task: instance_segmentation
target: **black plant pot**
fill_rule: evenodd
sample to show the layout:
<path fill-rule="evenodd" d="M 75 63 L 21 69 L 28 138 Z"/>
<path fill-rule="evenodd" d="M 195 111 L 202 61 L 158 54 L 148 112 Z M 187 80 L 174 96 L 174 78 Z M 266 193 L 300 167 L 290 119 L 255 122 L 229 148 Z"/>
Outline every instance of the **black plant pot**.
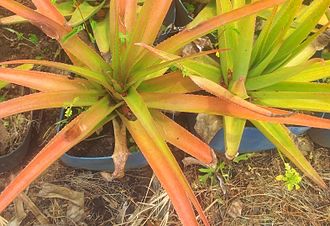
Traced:
<path fill-rule="evenodd" d="M 308 131 L 308 135 L 309 135 L 312 141 L 321 146 L 325 147 L 330 148 L 330 130 L 324 129 L 313 128 Z M 330 119 L 330 113 L 324 113 L 323 116 L 324 118 L 329 119 Z"/>
<path fill-rule="evenodd" d="M 155 43 L 156 44 L 157 44 L 163 41 L 173 35 L 174 35 L 179 32 L 180 28 L 183 27 L 193 20 L 192 19 L 188 14 L 188 12 L 184 6 L 181 0 L 177 0 L 173 1 L 171 6 L 162 24 L 166 27 L 170 27 L 170 29 L 166 30 L 162 33 L 160 34 Z"/>
<path fill-rule="evenodd" d="M 0 172 L 9 171 L 14 169 L 21 164 L 25 157 L 29 149 L 31 141 L 32 135 L 32 124 L 30 123 L 25 136 L 23 139 L 22 143 L 16 149 L 5 155 L 0 156 Z M 32 114 L 31 112 L 31 116 L 32 118 Z"/>

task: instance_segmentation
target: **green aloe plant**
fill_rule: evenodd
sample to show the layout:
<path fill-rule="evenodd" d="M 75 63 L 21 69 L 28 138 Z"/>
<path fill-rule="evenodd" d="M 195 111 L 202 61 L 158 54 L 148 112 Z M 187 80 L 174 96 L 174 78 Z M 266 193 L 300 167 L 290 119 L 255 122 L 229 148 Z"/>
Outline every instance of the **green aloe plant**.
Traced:
<path fill-rule="evenodd" d="M 207 145 L 163 114 L 161 110 L 217 114 L 265 123 L 268 133 L 279 133 L 278 145 L 284 146 L 287 139 L 283 124 L 293 124 L 330 129 L 330 120 L 325 119 L 278 109 L 261 107 L 243 99 L 240 94 L 236 95 L 218 84 L 227 81 L 217 64 L 208 64 L 207 54 L 222 50 L 213 50 L 182 58 L 177 55 L 183 46 L 198 38 L 234 21 L 251 16 L 265 9 L 279 5 L 286 0 L 262 0 L 213 17 L 203 22 L 196 21 L 185 29 L 152 48 L 167 11 L 171 4 L 171 0 L 156 1 L 146 0 L 139 11 L 137 0 L 111 0 L 108 14 L 109 30 L 102 31 L 111 53 L 111 62 L 107 62 L 76 35 L 72 35 L 72 28 L 50 0 L 32 0 L 37 9 L 35 11 L 13 0 L 0 1 L 0 5 L 36 25 L 50 37 L 56 39 L 67 53 L 74 65 L 38 60 L 19 60 L 1 63 L 0 65 L 21 64 L 34 64 L 57 68 L 75 73 L 74 79 L 61 75 L 36 71 L 24 71 L 8 68 L 0 68 L 0 80 L 32 88 L 39 92 L 0 103 L 0 118 L 26 111 L 37 109 L 84 106 L 89 108 L 65 126 L 11 182 L 0 195 L 0 213 L 4 210 L 24 189 L 65 152 L 84 139 L 106 123 L 113 122 L 115 130 L 115 143 L 114 158 L 116 169 L 113 177 L 123 176 L 124 164 L 128 154 L 125 131 L 129 131 L 170 197 L 179 217 L 184 225 L 197 225 L 193 205 L 206 226 L 208 222 L 202 209 L 168 146 L 167 142 L 195 157 L 205 164 L 215 164 L 216 160 L 212 149 Z M 314 170 L 307 165 L 305 172 L 321 186 L 325 186 L 323 181 Z M 210 92 L 210 96 L 190 94 L 201 89 Z M 171 65 L 177 65 L 179 71 L 166 73 Z M 305 160 L 298 155 L 297 162 Z M 203 62 L 193 58 L 204 58 Z M 302 161 L 302 166 L 306 167 L 306 163 Z"/>
<path fill-rule="evenodd" d="M 322 112 L 330 112 L 330 84 L 318 83 L 317 80 L 330 77 L 330 61 L 325 61 L 321 59 L 309 59 L 317 50 L 314 43 L 320 34 L 327 29 L 329 23 L 324 21 L 325 14 L 330 4 L 330 0 L 313 1 L 309 6 L 303 5 L 303 0 L 289 0 L 281 6 L 260 14 L 264 21 L 263 27 L 259 34 L 255 37 L 257 15 L 252 15 L 218 28 L 218 48 L 229 50 L 217 55 L 219 58 L 218 73 L 209 71 L 203 75 L 210 81 L 205 81 L 200 85 L 201 79 L 193 76 L 198 73 L 184 63 L 179 65 L 192 80 L 205 90 L 215 95 L 226 87 L 233 94 L 252 103 L 261 105 L 268 109 L 277 108 L 290 110 L 292 115 L 302 111 Z M 289 131 L 283 123 L 274 123 L 261 121 L 256 119 L 250 120 L 276 147 L 309 177 L 322 187 L 326 186 L 310 164 L 305 158 L 295 144 Z M 237 154 L 247 119 L 240 117 L 224 116 L 225 145 L 227 158 L 234 159 Z M 219 0 L 210 2 L 191 24 L 187 26 L 189 28 L 216 15 L 222 15 L 245 5 L 250 1 L 240 0 Z M 162 43 L 158 49 L 149 49 L 163 59 L 177 59 L 174 55 L 161 51 Z M 315 28 L 320 21 L 324 24 L 320 29 Z"/>
<path fill-rule="evenodd" d="M 293 112 L 330 112 L 330 85 L 316 81 L 330 76 L 330 61 L 325 61 L 321 59 L 309 59 L 316 51 L 315 44 L 319 35 L 327 29 L 329 25 L 325 14 L 330 4 L 330 0 L 322 0 L 314 1 L 309 5 L 303 5 L 303 0 L 288 0 L 281 6 L 260 13 L 260 17 L 253 15 L 218 28 L 218 42 L 219 48 L 227 48 L 231 50 L 218 55 L 219 59 L 219 67 L 221 71 L 218 80 L 222 79 L 222 86 L 227 88 L 234 94 L 253 103 L 270 109 L 274 107 L 289 110 Z M 324 188 L 325 185 L 299 150 L 292 139 L 289 131 L 284 124 L 265 122 L 256 119 L 250 121 L 287 157 L 295 164 L 308 176 Z M 225 145 L 227 158 L 233 159 L 237 154 L 244 129 L 247 120 L 243 118 L 224 116 Z M 250 1 L 240 0 L 218 0 L 210 3 L 200 14 L 193 23 L 193 25 L 198 21 L 202 21 L 215 15 L 220 15 L 243 6 Z M 263 26 L 256 36 L 256 20 L 262 18 Z M 319 22 L 323 24 L 320 29 L 316 28 Z"/>

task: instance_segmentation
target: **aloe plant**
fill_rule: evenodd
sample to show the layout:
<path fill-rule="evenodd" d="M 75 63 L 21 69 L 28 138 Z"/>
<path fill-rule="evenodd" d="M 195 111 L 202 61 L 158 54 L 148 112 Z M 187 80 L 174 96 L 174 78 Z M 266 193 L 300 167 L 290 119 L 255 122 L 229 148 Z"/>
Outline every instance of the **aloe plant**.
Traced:
<path fill-rule="evenodd" d="M 301 111 L 316 112 L 330 112 L 330 84 L 318 83 L 317 80 L 329 77 L 330 73 L 330 62 L 319 59 L 310 59 L 317 49 L 313 46 L 318 36 L 327 29 L 329 25 L 325 13 L 330 4 L 330 0 L 313 1 L 309 6 L 303 5 L 303 0 L 289 0 L 280 7 L 276 7 L 260 14 L 264 24 L 259 34 L 255 37 L 257 15 L 252 15 L 218 28 L 218 44 L 220 48 L 227 48 L 231 50 L 219 55 L 219 65 L 223 85 L 234 94 L 253 103 L 258 104 L 267 108 L 274 107 L 284 109 L 288 109 L 293 112 Z M 324 187 L 325 183 L 319 180 L 311 166 L 298 149 L 294 143 L 287 128 L 281 123 L 263 122 L 255 119 L 251 121 L 269 140 L 307 175 Z M 244 129 L 247 120 L 243 118 L 224 116 L 224 127 L 226 155 L 229 159 L 233 159 L 237 154 Z M 245 5 L 249 1 L 241 0 L 217 0 L 209 4 L 196 19 L 200 21 L 210 17 L 228 12 Z M 323 27 L 316 29 L 318 23 L 323 23 Z"/>
<path fill-rule="evenodd" d="M 48 36 L 57 40 L 69 56 L 74 65 L 38 60 L 21 60 L 2 62 L 1 65 L 20 64 L 34 64 L 61 69 L 75 74 L 74 79 L 57 74 L 35 71 L 24 71 L 8 68 L 0 68 L 0 80 L 28 87 L 39 92 L 0 103 L 0 118 L 14 114 L 35 109 L 58 108 L 68 106 L 84 106 L 89 108 L 64 127 L 33 159 L 4 190 L 0 196 L 0 213 L 4 210 L 24 189 L 55 161 L 67 151 L 105 124 L 113 120 L 115 129 L 115 143 L 114 158 L 116 169 L 113 176 L 122 176 L 124 163 L 128 154 L 124 132 L 127 128 L 171 199 L 180 219 L 184 225 L 197 225 L 193 205 L 199 214 L 204 224 L 209 225 L 200 205 L 167 144 L 170 143 L 198 159 L 205 164 L 215 164 L 216 160 L 212 149 L 165 115 L 161 110 L 217 114 L 256 121 L 266 124 L 269 132 L 284 130 L 283 124 L 293 124 L 330 129 L 330 120 L 273 108 L 265 108 L 254 104 L 218 85 L 225 80 L 219 66 L 198 60 L 200 58 L 207 58 L 206 54 L 222 50 L 213 50 L 182 58 L 177 55 L 181 48 L 193 40 L 241 18 L 248 18 L 262 10 L 279 5 L 286 0 L 263 0 L 235 9 L 188 27 L 155 47 L 152 47 L 172 0 L 157 1 L 146 0 L 138 13 L 136 0 L 111 0 L 109 8 L 109 28 L 105 34 L 111 54 L 111 62 L 107 63 L 100 55 L 86 44 L 76 35 L 70 36 L 72 29 L 63 16 L 49 0 L 32 0 L 37 9 L 35 11 L 13 0 L 0 1 L 1 6 L 28 20 L 45 32 Z M 308 168 L 307 175 L 324 187 L 324 182 L 313 169 Z M 207 96 L 190 93 L 204 89 L 213 95 Z M 167 74 L 167 69 L 172 65 L 177 65 L 180 70 Z M 285 132 L 280 137 L 286 139 Z"/>

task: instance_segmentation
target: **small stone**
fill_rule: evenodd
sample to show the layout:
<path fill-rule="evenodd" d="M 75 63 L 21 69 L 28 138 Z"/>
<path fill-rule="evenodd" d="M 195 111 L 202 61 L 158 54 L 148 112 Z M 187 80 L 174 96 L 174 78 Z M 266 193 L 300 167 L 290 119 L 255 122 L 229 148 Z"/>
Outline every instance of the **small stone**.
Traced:
<path fill-rule="evenodd" d="M 209 143 L 215 135 L 223 125 L 223 121 L 221 116 L 212 115 L 204 114 L 198 114 L 196 118 L 196 123 L 194 127 L 194 128 L 197 133 L 205 142 Z"/>

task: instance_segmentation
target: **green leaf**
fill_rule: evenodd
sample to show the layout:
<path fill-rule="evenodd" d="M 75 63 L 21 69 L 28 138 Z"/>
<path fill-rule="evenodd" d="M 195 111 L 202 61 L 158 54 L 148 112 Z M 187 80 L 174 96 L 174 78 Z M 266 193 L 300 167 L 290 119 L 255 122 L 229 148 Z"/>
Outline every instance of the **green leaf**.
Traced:
<path fill-rule="evenodd" d="M 70 19 L 68 22 L 69 25 L 74 27 L 81 24 L 86 21 L 91 17 L 97 13 L 103 6 L 105 2 L 105 0 L 103 0 L 99 5 L 95 6 L 90 5 L 88 2 L 89 1 L 84 1 L 77 6 Z"/>
<path fill-rule="evenodd" d="M 83 24 L 73 27 L 73 29 L 63 37 L 62 36 L 62 40 L 60 40 L 64 43 L 68 41 L 70 39 L 75 36 L 79 33 L 85 29 L 85 25 Z"/>
<path fill-rule="evenodd" d="M 28 34 L 28 40 L 32 43 L 36 45 L 39 43 L 39 38 L 34 34 Z"/>
<path fill-rule="evenodd" d="M 246 120 L 244 119 L 237 118 L 225 116 L 224 119 L 224 123 L 225 151 L 226 157 L 229 159 L 234 159 L 236 156 L 238 152 L 241 141 L 245 126 Z"/>
<path fill-rule="evenodd" d="M 245 79 L 247 75 L 249 68 L 252 50 L 253 45 L 254 41 L 254 33 L 255 29 L 256 15 L 252 15 L 244 18 L 236 22 L 237 36 L 237 40 L 235 48 L 231 50 L 233 53 L 233 74 L 232 81 L 230 87 L 232 86 L 234 82 L 238 81 L 240 79 Z M 239 1 L 233 1 L 238 5 L 234 7 L 241 7 L 245 5 L 245 0 L 241 0 Z"/>
<path fill-rule="evenodd" d="M 8 83 L 1 81 L 0 82 L 0 89 L 1 89 L 7 86 L 9 83 Z"/>
<path fill-rule="evenodd" d="M 310 66 L 305 68 L 305 69 L 298 73 L 297 73 L 293 76 L 292 76 L 285 80 L 287 81 L 294 82 L 306 82 L 315 81 L 324 78 L 330 77 L 330 61 L 327 61 L 323 62 L 318 62 L 313 65 Z"/>
<path fill-rule="evenodd" d="M 251 68 L 248 75 L 249 78 L 256 77 L 262 75 L 262 74 L 277 53 L 279 49 L 282 46 L 279 44 L 275 46 L 271 51 L 265 58 L 261 59 L 260 63 L 256 64 L 255 66 L 251 66 Z"/>
<path fill-rule="evenodd" d="M 313 42 L 320 42 L 316 39 L 324 32 L 325 32 L 328 27 L 328 25 L 329 24 L 325 25 L 320 29 L 318 29 L 315 33 L 311 35 L 296 48 L 292 53 L 285 63 L 285 67 L 298 65 L 298 64 L 306 62 L 309 59 L 315 54 L 315 52 L 319 50 L 319 44 L 314 45 L 316 44 Z M 326 58 L 321 57 L 324 59 Z"/>
<path fill-rule="evenodd" d="M 306 72 L 311 71 L 312 74 L 314 72 L 309 68 L 315 68 L 315 66 L 319 64 L 314 62 L 315 61 L 310 61 L 300 65 L 280 69 L 268 74 L 265 74 L 261 76 L 248 78 L 246 82 L 246 89 L 249 90 L 256 90 L 270 86 L 283 81 L 288 80 L 293 77 L 298 77 L 297 74 Z"/>
<path fill-rule="evenodd" d="M 308 36 L 316 25 L 326 10 L 329 6 L 330 0 L 321 0 L 319 1 L 313 1 L 305 12 L 298 17 L 294 22 L 298 24 L 296 28 L 291 29 L 291 34 L 289 30 L 289 36 L 285 38 L 283 43 L 277 54 L 274 58 L 273 64 L 270 64 L 268 68 L 272 68 L 272 70 L 279 67 L 282 63 L 284 59 L 285 59 L 292 54 L 292 50 L 296 49 Z"/>
<path fill-rule="evenodd" d="M 219 48 L 228 48 L 231 50 L 227 52 L 226 52 L 219 58 L 220 60 L 220 64 L 221 68 L 222 76 L 226 85 L 229 85 L 229 80 L 231 76 L 231 72 L 233 71 L 233 50 L 235 50 L 237 39 L 237 33 L 238 33 L 235 26 L 235 23 L 230 23 L 228 24 L 223 26 L 218 29 L 218 42 Z M 222 0 L 217 0 L 216 3 L 217 10 L 217 14 L 220 15 L 224 13 L 230 12 L 233 8 L 231 2 L 228 0 L 220 1 Z"/>
<path fill-rule="evenodd" d="M 176 68 L 185 69 L 190 73 L 204 77 L 216 82 L 220 82 L 219 73 L 219 66 L 216 64 L 214 65 L 210 63 L 206 62 L 205 63 L 200 61 L 192 60 L 191 59 L 205 56 L 205 55 L 213 53 L 217 51 L 221 51 L 223 50 L 214 50 L 204 51 L 184 57 L 182 57 L 172 54 L 167 53 L 163 51 L 160 51 L 150 46 L 144 45 L 146 44 L 139 43 L 139 45 L 147 49 L 158 57 L 165 60 L 164 62 L 133 72 L 131 76 L 131 80 L 128 84 L 133 84 L 138 81 L 154 78 L 152 75 L 160 70 L 165 69 L 171 66 L 175 66 Z M 225 48 L 223 51 L 226 51 Z"/>
<path fill-rule="evenodd" d="M 196 75 L 206 78 L 214 82 L 219 83 L 221 78 L 220 77 L 220 71 L 219 67 L 213 64 L 207 63 L 200 61 L 190 59 L 199 56 L 204 56 L 205 54 L 215 52 L 215 50 L 206 51 L 184 57 L 180 57 L 176 55 L 167 53 L 163 51 L 158 50 L 154 48 L 143 44 L 138 44 L 143 46 L 153 53 L 158 57 L 165 60 L 165 62 L 159 64 L 145 69 L 140 70 L 131 76 L 132 80 L 128 83 L 132 85 L 135 81 L 139 85 L 143 78 L 144 80 L 151 79 L 155 77 L 154 75 L 159 76 L 163 75 L 165 71 L 161 74 L 152 74 L 160 69 L 158 68 L 163 68 L 166 70 L 172 63 L 182 71 L 183 76 Z"/>
<path fill-rule="evenodd" d="M 262 99 L 264 100 L 269 99 L 288 100 L 296 100 L 300 99 L 313 100 L 324 100 L 330 103 L 330 90 L 328 90 L 324 92 L 316 92 L 315 90 L 310 92 L 308 91 L 302 91 L 298 92 L 292 91 L 263 91 L 249 92 L 250 96 L 258 100 L 258 99 Z M 326 86 L 330 87 L 327 85 L 326 85 Z"/>
<path fill-rule="evenodd" d="M 74 7 L 73 7 L 74 5 L 73 0 L 67 0 L 67 1 L 59 3 L 56 3 L 54 4 L 57 9 L 59 10 L 62 15 L 66 17 L 67 16 L 71 16 L 74 11 Z"/>
<path fill-rule="evenodd" d="M 280 91 L 299 92 L 305 92 L 307 91 L 311 93 L 312 92 L 330 92 L 330 84 L 326 83 L 306 82 L 281 82 L 274 85 L 260 89 L 260 91 L 275 91 L 279 92 Z"/>
<path fill-rule="evenodd" d="M 301 5 L 302 0 L 289 0 L 282 6 L 280 10 L 276 13 L 275 18 L 270 17 L 265 29 L 263 29 L 256 43 L 256 47 L 254 55 L 255 56 L 255 60 L 254 64 L 257 65 L 273 51 L 273 49 L 279 49 L 274 47 L 279 46 L 277 45 L 282 44 L 283 38 L 287 32 L 295 16 Z M 270 25 L 272 27 L 266 27 Z M 271 55 L 275 55 L 274 53 Z"/>
<path fill-rule="evenodd" d="M 284 91 L 278 92 L 273 92 L 260 92 L 250 93 L 254 103 L 266 106 L 280 108 L 311 111 L 324 112 L 330 112 L 330 92 L 325 93 L 313 92 L 288 92 Z"/>
<path fill-rule="evenodd" d="M 302 179 L 299 173 L 287 163 L 285 163 L 285 175 L 278 175 L 276 178 L 276 180 L 280 181 L 284 181 L 289 191 L 292 191 L 294 187 L 296 190 L 300 189 L 299 183 L 300 184 Z"/>
<path fill-rule="evenodd" d="M 215 16 L 216 16 L 216 14 L 215 1 L 210 1 L 198 14 L 194 19 L 192 22 L 191 22 L 186 26 L 188 29 L 194 27 L 198 24 L 211 18 Z"/>
<path fill-rule="evenodd" d="M 96 25 L 92 26 L 93 32 L 97 46 L 101 53 L 104 54 L 108 53 L 110 48 L 109 27 L 109 16 L 107 13 L 107 15 L 103 20 L 99 21 L 94 21 Z"/>

